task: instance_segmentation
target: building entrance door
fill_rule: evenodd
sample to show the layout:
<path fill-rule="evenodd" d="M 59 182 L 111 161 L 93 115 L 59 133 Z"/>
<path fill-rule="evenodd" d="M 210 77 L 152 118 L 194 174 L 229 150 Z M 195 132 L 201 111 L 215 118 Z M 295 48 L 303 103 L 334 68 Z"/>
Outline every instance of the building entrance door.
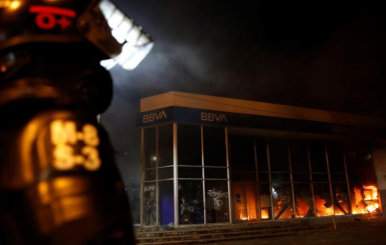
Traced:
<path fill-rule="evenodd" d="M 250 221 L 257 221 L 257 203 L 256 196 L 257 198 L 256 186 L 256 182 L 233 182 L 233 195 L 235 215 L 235 221 L 243 222 Z"/>

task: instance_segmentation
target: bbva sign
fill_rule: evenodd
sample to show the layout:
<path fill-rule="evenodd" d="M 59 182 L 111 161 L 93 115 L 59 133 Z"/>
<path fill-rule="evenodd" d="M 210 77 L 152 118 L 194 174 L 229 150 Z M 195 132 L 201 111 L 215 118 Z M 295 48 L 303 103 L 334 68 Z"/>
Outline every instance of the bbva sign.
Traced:
<path fill-rule="evenodd" d="M 201 121 L 218 122 L 228 122 L 227 118 L 226 118 L 225 114 L 219 114 L 213 113 L 201 112 Z"/>
<path fill-rule="evenodd" d="M 163 111 L 157 112 L 152 113 L 143 115 L 142 119 L 142 123 L 148 123 L 160 120 L 164 118 L 167 118 L 167 115 L 164 110 Z"/>

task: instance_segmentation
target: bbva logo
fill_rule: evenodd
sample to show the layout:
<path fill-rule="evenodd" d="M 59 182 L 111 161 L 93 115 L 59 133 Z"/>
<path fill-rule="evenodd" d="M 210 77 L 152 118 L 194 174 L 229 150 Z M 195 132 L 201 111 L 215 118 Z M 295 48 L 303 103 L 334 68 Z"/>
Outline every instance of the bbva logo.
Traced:
<path fill-rule="evenodd" d="M 228 122 L 227 118 L 226 118 L 225 114 L 221 114 L 211 113 L 201 112 L 201 121 L 217 122 L 221 122 L 223 121 Z"/>
<path fill-rule="evenodd" d="M 162 111 L 160 112 L 147 114 L 143 115 L 143 119 L 142 121 L 143 123 L 147 123 L 156 121 L 160 120 L 164 118 L 167 118 L 167 116 L 165 112 L 166 111 Z"/>

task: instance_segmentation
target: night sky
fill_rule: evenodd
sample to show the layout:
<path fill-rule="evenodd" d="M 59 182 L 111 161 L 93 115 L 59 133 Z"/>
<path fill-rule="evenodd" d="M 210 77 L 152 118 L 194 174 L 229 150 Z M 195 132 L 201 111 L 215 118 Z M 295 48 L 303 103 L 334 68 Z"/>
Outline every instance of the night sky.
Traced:
<path fill-rule="evenodd" d="M 117 160 L 126 184 L 139 177 L 140 149 L 140 130 L 135 127 L 135 118 L 139 111 L 139 102 L 140 98 L 171 91 L 179 91 L 260 101 L 369 115 L 386 116 L 386 71 L 386 19 L 381 3 L 353 2 L 342 3 L 323 1 L 310 1 L 304 3 L 289 1 L 265 1 L 163 0 L 116 0 L 117 5 L 155 38 L 155 46 L 147 58 L 134 71 L 125 71 L 118 66 L 111 70 L 115 85 L 114 99 L 108 111 L 102 115 L 102 123 L 108 131 L 116 151 Z"/>

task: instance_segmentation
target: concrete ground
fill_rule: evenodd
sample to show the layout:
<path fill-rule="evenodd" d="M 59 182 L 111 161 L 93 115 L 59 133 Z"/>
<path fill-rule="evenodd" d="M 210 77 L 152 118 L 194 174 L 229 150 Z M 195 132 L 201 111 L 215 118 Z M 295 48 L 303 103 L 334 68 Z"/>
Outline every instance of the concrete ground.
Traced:
<path fill-rule="evenodd" d="M 288 236 L 265 238 L 250 240 L 243 240 L 228 242 L 216 243 L 214 244 L 233 245 L 269 245 L 273 244 L 278 245 L 386 245 L 386 218 L 378 218 L 378 219 L 347 222 L 341 223 L 337 223 L 337 230 L 335 231 L 309 234 L 303 234 Z"/>

